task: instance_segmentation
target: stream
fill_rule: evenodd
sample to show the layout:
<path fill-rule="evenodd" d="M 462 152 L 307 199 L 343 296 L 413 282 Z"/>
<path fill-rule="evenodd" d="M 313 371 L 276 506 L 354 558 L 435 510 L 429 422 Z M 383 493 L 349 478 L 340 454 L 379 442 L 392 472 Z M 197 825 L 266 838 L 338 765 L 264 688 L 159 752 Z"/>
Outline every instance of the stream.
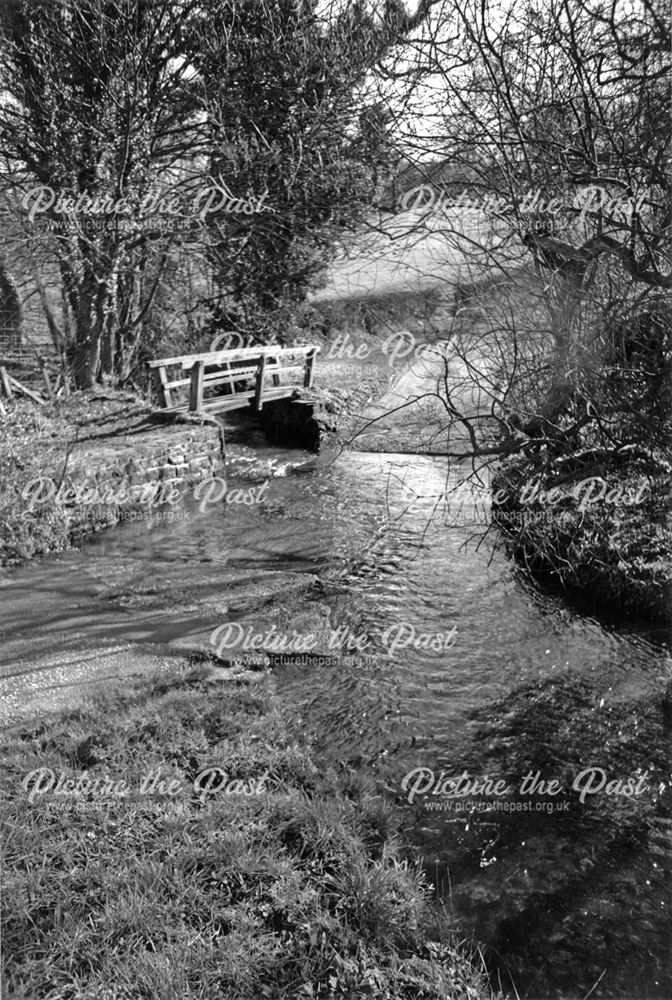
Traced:
<path fill-rule="evenodd" d="M 467 506 L 445 508 L 446 459 L 360 452 L 317 463 L 309 453 L 272 448 L 260 442 L 238 447 L 229 486 L 269 481 L 264 503 L 203 505 L 187 499 L 181 518 L 122 523 L 85 546 L 3 574 L 0 584 L 0 696 L 8 722 L 17 722 L 26 703 L 35 711 L 64 702 L 80 683 L 162 665 L 188 649 L 208 649 L 210 633 L 223 622 L 241 620 L 264 632 L 276 605 L 310 576 L 304 600 L 308 622 L 312 604 L 332 625 L 368 640 L 363 654 L 322 667 L 293 664 L 275 667 L 279 691 L 296 705 L 296 725 L 314 734 L 319 751 L 349 767 L 369 770 L 403 808 L 405 840 L 416 850 L 450 927 L 482 945 L 496 985 L 520 998 L 672 998 L 670 910 L 672 903 L 671 701 L 663 696 L 672 678 L 669 632 L 642 622 L 606 622 L 556 595 L 543 594 L 525 582 Z M 236 597 L 242 579 L 247 587 L 247 610 Z"/>

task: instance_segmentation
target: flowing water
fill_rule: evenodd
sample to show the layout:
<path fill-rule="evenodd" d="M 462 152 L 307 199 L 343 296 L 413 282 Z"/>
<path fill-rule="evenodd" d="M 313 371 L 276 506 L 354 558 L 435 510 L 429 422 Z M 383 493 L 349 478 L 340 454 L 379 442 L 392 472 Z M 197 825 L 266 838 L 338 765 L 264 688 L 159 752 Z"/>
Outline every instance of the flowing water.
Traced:
<path fill-rule="evenodd" d="M 418 850 L 450 924 L 485 945 L 487 960 L 508 993 L 522 997 L 672 997 L 669 911 L 672 906 L 672 814 L 669 789 L 672 723 L 670 651 L 665 630 L 600 621 L 556 596 L 542 596 L 524 582 L 475 520 L 471 506 L 445 505 L 446 465 L 442 458 L 356 453 L 316 465 L 309 454 L 262 447 L 238 449 L 237 474 L 244 486 L 271 477 L 263 505 L 187 505 L 188 518 L 124 524 L 85 547 L 6 574 L 0 595 L 6 615 L 0 626 L 0 660 L 6 705 L 15 708 L 38 687 L 65 691 L 94 665 L 99 675 L 121 675 L 130 646 L 152 667 L 177 650 L 205 645 L 214 626 L 236 618 L 238 584 L 267 586 L 245 621 L 268 621 L 269 607 L 283 599 L 307 574 L 312 582 L 303 601 L 328 614 L 331 629 L 346 629 L 367 644 L 363 654 L 325 666 L 278 666 L 278 686 L 296 705 L 297 724 L 318 736 L 319 749 L 348 766 L 370 769 L 404 808 L 404 837 Z"/>

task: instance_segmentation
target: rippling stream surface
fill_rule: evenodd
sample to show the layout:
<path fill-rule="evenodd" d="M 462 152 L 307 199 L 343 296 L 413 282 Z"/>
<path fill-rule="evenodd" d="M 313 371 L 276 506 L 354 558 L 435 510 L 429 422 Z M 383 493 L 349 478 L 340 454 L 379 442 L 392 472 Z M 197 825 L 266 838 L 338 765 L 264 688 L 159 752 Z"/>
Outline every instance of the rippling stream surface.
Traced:
<path fill-rule="evenodd" d="M 231 614 L 231 592 L 238 575 L 277 573 L 279 599 L 297 573 L 319 578 L 305 600 L 328 610 L 330 626 L 368 639 L 367 656 L 325 667 L 277 667 L 278 689 L 296 705 L 296 725 L 317 734 L 320 751 L 348 766 L 369 770 L 404 808 L 404 835 L 419 853 L 451 926 L 485 945 L 488 962 L 509 995 L 538 999 L 548 997 L 672 998 L 672 872 L 670 635 L 637 622 L 607 624 L 578 611 L 561 597 L 542 596 L 524 582 L 474 519 L 470 504 L 445 506 L 446 462 L 440 458 L 355 453 L 317 464 L 312 455 L 265 447 L 239 448 L 228 487 L 270 480 L 265 503 L 254 506 L 218 504 L 202 511 L 190 499 L 186 518 L 120 525 L 85 547 L 6 574 L 0 592 L 5 614 L 0 625 L 0 663 L 7 699 L 21 700 L 31 670 L 55 685 L 72 683 L 87 660 L 109 655 L 113 675 L 129 642 L 152 658 L 197 644 Z M 442 649 L 425 648 L 439 634 Z"/>

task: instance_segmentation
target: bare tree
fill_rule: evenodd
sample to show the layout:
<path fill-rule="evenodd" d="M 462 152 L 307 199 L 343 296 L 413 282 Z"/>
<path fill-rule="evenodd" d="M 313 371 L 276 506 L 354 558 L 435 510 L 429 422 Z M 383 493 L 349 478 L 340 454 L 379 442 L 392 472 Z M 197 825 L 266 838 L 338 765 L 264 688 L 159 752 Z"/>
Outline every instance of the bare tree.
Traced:
<path fill-rule="evenodd" d="M 67 322 L 73 332 L 75 376 L 79 386 L 91 385 L 101 373 L 124 372 L 130 363 L 162 275 L 173 234 L 164 232 L 164 205 L 184 177 L 184 156 L 197 153 L 198 130 L 188 96 L 188 64 L 180 58 L 182 33 L 194 3 L 84 0 L 80 5 L 66 2 L 36 4 L 23 2 L 3 6 L 0 15 L 2 102 L 0 109 L 0 152 L 4 158 L 7 205 L 16 223 L 14 234 L 56 267 L 63 287 Z"/>
<path fill-rule="evenodd" d="M 627 8 L 614 0 L 563 0 L 495 8 L 485 0 L 470 0 L 465 4 L 444 3 L 413 37 L 412 47 L 384 64 L 381 84 L 397 111 L 395 125 L 400 150 L 415 167 L 414 191 L 402 191 L 401 206 L 416 215 L 403 239 L 442 238 L 447 262 L 460 255 L 470 281 L 488 276 L 498 289 L 498 304 L 491 304 L 488 337 L 452 337 L 453 364 L 435 388 L 452 427 L 463 431 L 459 447 L 448 449 L 452 457 L 527 455 L 554 457 L 591 444 L 611 453 L 633 445 L 633 426 L 638 425 L 641 445 L 646 445 L 643 423 L 622 418 L 618 433 L 612 407 L 638 409 L 632 392 L 619 401 L 601 391 L 607 374 L 620 365 L 630 369 L 633 353 L 641 358 L 636 384 L 643 395 L 664 384 L 671 351 L 668 291 L 672 286 L 671 114 L 669 84 L 672 67 L 669 21 L 659 0 L 639 0 Z M 476 412 L 462 405 L 455 383 L 455 370 L 467 371 L 487 392 L 487 404 Z M 645 360 L 643 329 L 652 331 Z M 393 232 L 388 219 L 380 231 Z"/>

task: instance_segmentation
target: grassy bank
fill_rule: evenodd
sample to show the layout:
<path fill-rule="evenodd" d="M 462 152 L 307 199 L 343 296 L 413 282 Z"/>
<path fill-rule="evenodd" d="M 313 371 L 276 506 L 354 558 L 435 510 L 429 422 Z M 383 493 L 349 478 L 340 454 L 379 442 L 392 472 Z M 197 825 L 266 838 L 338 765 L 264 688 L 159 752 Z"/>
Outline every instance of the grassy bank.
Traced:
<path fill-rule="evenodd" d="M 671 513 L 672 475 L 660 471 L 647 473 L 634 463 L 616 472 L 603 465 L 575 473 L 569 478 L 557 469 L 535 470 L 528 460 L 516 459 L 504 464 L 493 480 L 493 491 L 510 494 L 506 501 L 493 507 L 494 522 L 503 531 L 510 554 L 534 575 L 544 576 L 610 612 L 641 617 L 665 623 L 672 623 L 672 518 Z M 539 485 L 538 498 L 554 490 L 553 503 L 519 501 L 525 488 L 533 498 L 533 483 Z"/>
<path fill-rule="evenodd" d="M 145 680 L 54 720 L 16 730 L 3 738 L 5 808 L 7 829 L 4 951 L 6 996 L 36 1000 L 250 1000 L 306 997 L 390 1000 L 479 1000 L 491 994 L 461 947 L 436 939 L 428 889 L 415 865 L 400 859 L 395 811 L 364 777 L 319 766 L 307 745 L 294 736 L 267 677 L 252 685 L 235 685 L 212 677 L 201 665 L 166 679 Z M 37 793 L 37 778 L 25 776 L 42 767 L 67 778 L 101 779 L 76 795 Z M 151 774 L 168 784 L 161 787 L 141 782 Z"/>

